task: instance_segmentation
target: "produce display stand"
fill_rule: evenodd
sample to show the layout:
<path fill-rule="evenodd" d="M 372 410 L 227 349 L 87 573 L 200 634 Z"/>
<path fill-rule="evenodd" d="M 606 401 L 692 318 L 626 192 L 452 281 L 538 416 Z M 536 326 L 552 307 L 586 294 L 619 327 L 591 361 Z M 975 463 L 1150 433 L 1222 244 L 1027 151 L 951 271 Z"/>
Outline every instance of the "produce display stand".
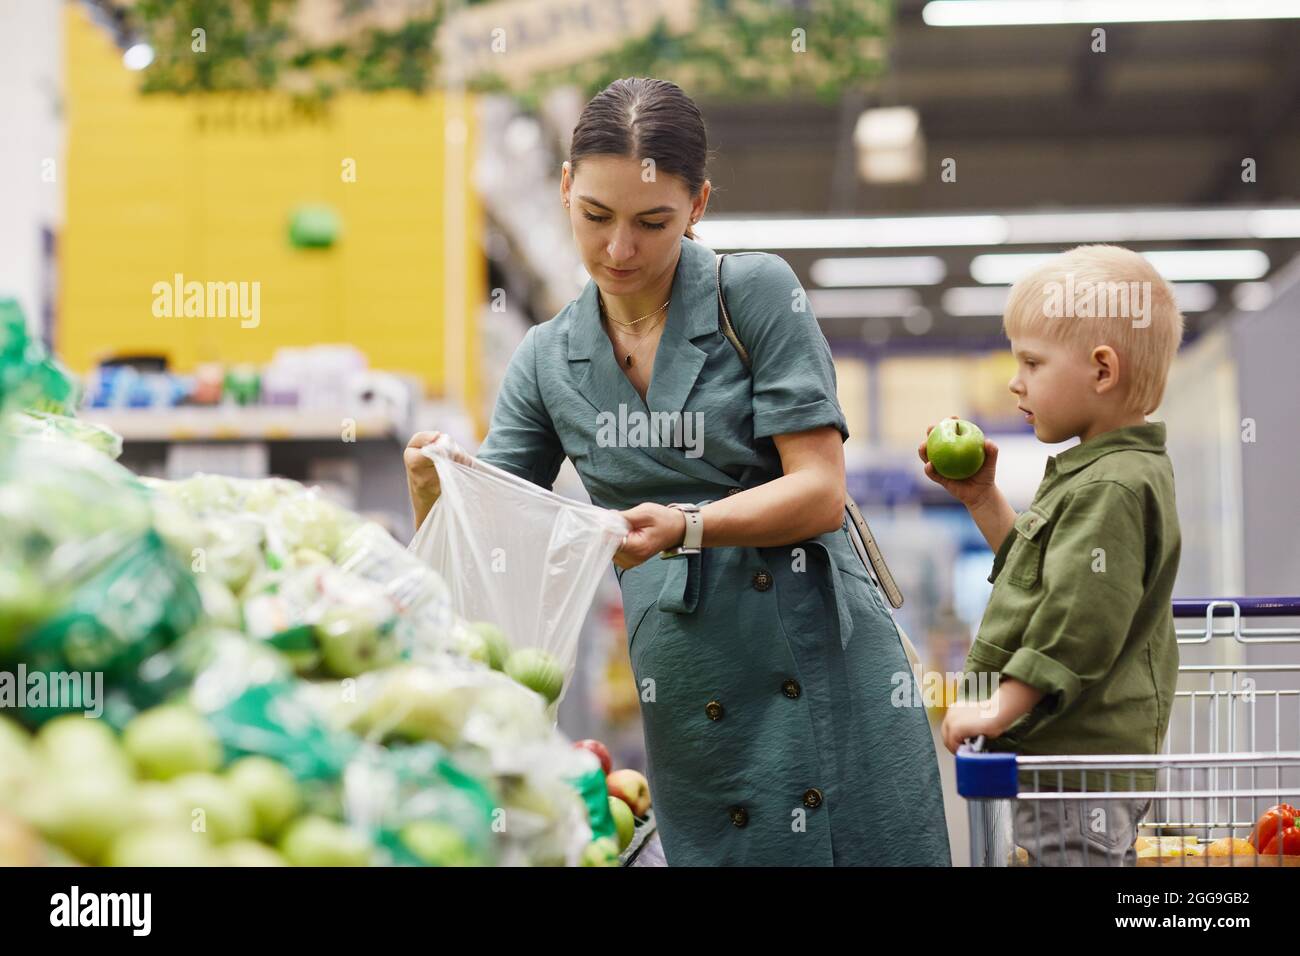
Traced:
<path fill-rule="evenodd" d="M 619 860 L 620 866 L 647 865 L 650 855 L 649 847 L 654 844 L 658 832 L 653 809 L 647 811 L 647 816 L 644 821 L 638 820 L 633 839 L 625 850 L 620 855 Z M 639 858 L 642 862 L 638 864 Z"/>
<path fill-rule="evenodd" d="M 1080 813 L 1115 800 L 1152 800 L 1151 811 L 1139 828 L 1154 845 L 1137 847 L 1136 866 L 1241 866 L 1300 867 L 1300 855 L 1285 854 L 1286 840 L 1277 840 L 1278 851 L 1229 844 L 1225 838 L 1246 839 L 1263 807 L 1295 803 L 1300 795 L 1300 722 L 1290 715 L 1300 696 L 1300 662 L 1286 663 L 1181 663 L 1165 753 L 1157 755 L 1083 755 L 1037 756 L 982 752 L 979 741 L 963 745 L 957 756 L 958 791 L 969 803 L 972 866 L 1024 866 L 1029 858 L 1013 839 L 1014 800 L 1035 806 L 1035 824 L 1042 820 L 1043 808 L 1064 810 L 1067 803 L 1076 803 Z M 1177 641 L 1185 655 L 1198 646 L 1223 658 L 1250 645 L 1295 645 L 1300 643 L 1300 625 L 1274 627 L 1246 626 L 1246 618 L 1300 618 L 1300 597 L 1175 600 L 1174 618 L 1203 618 L 1201 626 L 1177 629 Z M 1083 842 L 1083 865 L 1123 865 L 1130 847 L 1104 852 Z M 1033 839 L 1049 865 L 1057 845 L 1035 825 Z M 1102 789 L 1065 789 L 1066 773 L 1078 780 L 1102 780 Z M 1134 785 L 1138 772 L 1156 783 L 1147 790 Z M 1176 733 L 1185 752 L 1169 753 Z M 1216 628 L 1216 618 L 1231 614 L 1229 626 Z M 1062 833 L 1059 853 L 1066 855 Z"/>

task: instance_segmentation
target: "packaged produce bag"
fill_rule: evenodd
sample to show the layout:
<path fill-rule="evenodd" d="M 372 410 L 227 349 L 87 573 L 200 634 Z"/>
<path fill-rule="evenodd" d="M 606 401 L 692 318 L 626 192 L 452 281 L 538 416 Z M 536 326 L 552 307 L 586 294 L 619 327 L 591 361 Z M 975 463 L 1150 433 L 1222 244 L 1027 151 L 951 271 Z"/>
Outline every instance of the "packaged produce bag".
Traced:
<path fill-rule="evenodd" d="M 553 657 L 563 673 L 565 689 L 575 669 L 579 633 L 603 573 L 630 527 L 617 512 L 572 501 L 484 462 L 470 458 L 446 435 L 422 450 L 437 468 L 442 493 L 410 545 L 411 550 L 438 572 L 451 591 L 453 609 L 464 619 L 498 624 L 514 649 L 537 648 Z"/>

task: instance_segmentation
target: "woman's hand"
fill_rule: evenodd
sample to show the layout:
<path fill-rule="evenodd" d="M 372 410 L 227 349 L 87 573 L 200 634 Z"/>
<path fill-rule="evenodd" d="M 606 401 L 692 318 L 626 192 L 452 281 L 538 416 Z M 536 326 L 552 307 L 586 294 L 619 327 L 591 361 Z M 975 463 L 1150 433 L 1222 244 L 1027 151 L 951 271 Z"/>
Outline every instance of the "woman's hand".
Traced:
<path fill-rule="evenodd" d="M 420 431 L 410 439 L 403 454 L 409 489 L 417 529 L 422 525 L 426 516 L 436 502 L 441 492 L 436 465 L 420 450 L 439 439 L 443 433 L 436 431 Z M 454 459 L 464 464 L 470 464 L 472 459 L 469 455 L 455 454 Z"/>
<path fill-rule="evenodd" d="M 620 513 L 630 525 L 631 529 L 613 560 L 617 567 L 625 570 L 637 566 L 662 551 L 679 545 L 684 539 L 686 527 L 686 518 L 683 512 L 659 504 L 646 502 Z"/>
<path fill-rule="evenodd" d="M 978 508 L 995 488 L 995 475 L 998 450 L 994 443 L 986 439 L 984 446 L 985 458 L 982 466 L 977 472 L 968 478 L 961 480 L 950 479 L 940 475 L 929 461 L 927 451 L 927 442 L 923 441 L 918 448 L 918 455 L 925 464 L 925 473 L 928 478 L 938 484 L 969 509 Z M 935 426 L 928 426 L 926 432 L 927 438 Z M 959 417 L 954 415 L 949 417 L 955 419 Z"/>

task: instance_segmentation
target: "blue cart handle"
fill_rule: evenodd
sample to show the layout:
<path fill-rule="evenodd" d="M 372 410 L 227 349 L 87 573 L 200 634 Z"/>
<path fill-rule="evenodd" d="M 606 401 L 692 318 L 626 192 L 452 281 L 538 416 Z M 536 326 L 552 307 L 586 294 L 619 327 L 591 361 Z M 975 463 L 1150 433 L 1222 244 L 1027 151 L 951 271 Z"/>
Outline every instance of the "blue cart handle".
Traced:
<path fill-rule="evenodd" d="M 1214 614 L 1232 615 L 1233 611 L 1231 604 L 1236 604 L 1240 609 L 1241 616 L 1300 616 L 1300 597 L 1283 596 L 1241 597 L 1175 599 L 1173 603 L 1173 617 L 1204 617 L 1210 605 L 1215 603 Z"/>
<path fill-rule="evenodd" d="M 1018 792 L 1017 767 L 1015 753 L 985 752 L 979 749 L 982 737 L 975 744 L 965 743 L 960 746 L 956 755 L 957 790 L 960 796 L 969 799 L 990 799 L 1015 798 Z"/>

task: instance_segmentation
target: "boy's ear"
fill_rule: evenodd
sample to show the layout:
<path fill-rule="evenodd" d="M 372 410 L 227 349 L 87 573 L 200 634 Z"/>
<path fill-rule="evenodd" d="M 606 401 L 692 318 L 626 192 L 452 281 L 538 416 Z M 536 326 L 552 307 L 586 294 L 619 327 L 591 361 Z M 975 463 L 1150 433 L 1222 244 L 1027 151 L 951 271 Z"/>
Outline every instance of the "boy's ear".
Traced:
<path fill-rule="evenodd" d="M 1102 345 L 1093 349 L 1091 356 L 1094 380 L 1097 393 L 1102 394 L 1119 386 L 1120 368 L 1119 358 L 1113 347 Z"/>

